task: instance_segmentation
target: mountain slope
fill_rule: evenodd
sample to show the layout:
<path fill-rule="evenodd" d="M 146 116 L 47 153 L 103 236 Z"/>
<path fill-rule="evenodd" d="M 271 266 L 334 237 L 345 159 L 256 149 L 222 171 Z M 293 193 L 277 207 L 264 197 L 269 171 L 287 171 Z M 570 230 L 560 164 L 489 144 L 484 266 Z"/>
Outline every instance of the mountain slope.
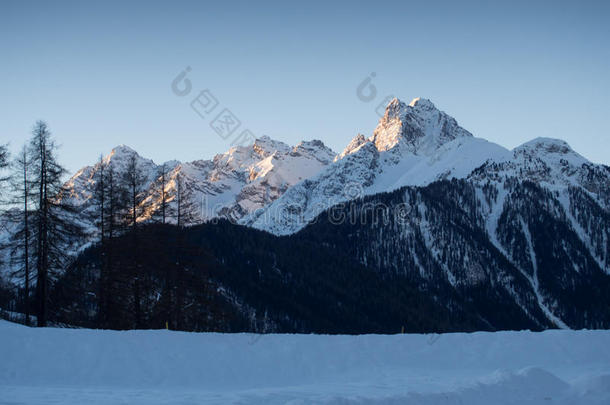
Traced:
<path fill-rule="evenodd" d="M 610 326 L 610 265 L 607 260 L 610 213 L 578 188 L 569 188 L 569 205 L 587 214 L 587 222 L 598 226 L 578 229 L 572 225 L 561 193 L 551 191 L 535 183 L 513 178 L 499 184 L 490 183 L 478 184 L 470 180 L 439 181 L 424 187 L 409 187 L 337 205 L 321 214 L 297 235 L 348 254 L 381 274 L 399 275 L 411 280 L 423 291 L 454 292 L 473 305 L 484 319 L 494 324 L 501 313 L 508 319 L 517 321 L 522 315 L 540 327 L 603 328 Z M 587 243 L 592 240 L 597 242 L 593 245 Z"/>
<path fill-rule="evenodd" d="M 539 204 L 552 198 L 555 205 L 551 211 L 558 220 L 563 222 L 566 227 L 574 231 L 599 267 L 610 274 L 610 223 L 608 217 L 610 210 L 610 167 L 593 164 L 572 150 L 566 142 L 560 140 L 545 138 L 538 138 L 512 150 L 512 155 L 507 159 L 496 161 L 490 160 L 469 175 L 468 179 L 479 186 L 493 186 L 498 197 L 495 206 L 489 205 L 490 217 L 488 224 L 488 231 L 493 237 L 501 210 L 512 204 L 508 191 L 518 186 L 527 189 L 532 183 L 542 189 L 541 194 L 529 196 L 534 203 L 540 197 Z M 519 206 L 511 207 L 518 210 Z"/>

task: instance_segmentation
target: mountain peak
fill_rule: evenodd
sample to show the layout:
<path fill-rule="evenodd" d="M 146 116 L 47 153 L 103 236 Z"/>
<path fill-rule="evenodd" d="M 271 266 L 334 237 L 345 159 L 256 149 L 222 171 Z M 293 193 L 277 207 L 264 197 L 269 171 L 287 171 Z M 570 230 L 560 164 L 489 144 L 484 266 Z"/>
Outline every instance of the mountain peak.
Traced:
<path fill-rule="evenodd" d="M 111 151 L 111 155 L 116 154 L 130 154 L 137 153 L 134 149 L 124 144 L 120 144 L 112 149 Z"/>
<path fill-rule="evenodd" d="M 387 151 L 398 146 L 400 150 L 406 149 L 415 154 L 422 152 L 427 153 L 432 152 L 442 145 L 456 138 L 466 136 L 472 136 L 469 132 L 459 126 L 454 118 L 439 110 L 435 106 L 430 100 L 418 97 L 412 100 L 408 105 L 396 98 L 390 101 L 383 116 L 373 134 L 372 140 L 379 151 Z"/>
<path fill-rule="evenodd" d="M 335 160 L 341 159 L 347 155 L 352 153 L 359 149 L 362 145 L 368 142 L 368 140 L 363 134 L 359 133 L 354 137 L 341 154 L 336 157 Z M 392 101 L 397 100 L 399 104 L 401 102 L 396 98 Z"/>
<path fill-rule="evenodd" d="M 412 100 L 409 104 L 410 107 L 425 107 L 431 109 L 436 109 L 435 105 L 428 99 L 417 97 Z"/>
<path fill-rule="evenodd" d="M 104 157 L 105 164 L 113 161 L 122 161 L 127 159 L 133 155 L 140 158 L 140 155 L 132 148 L 124 144 L 120 144 L 112 149 L 110 153 Z"/>
<path fill-rule="evenodd" d="M 306 141 L 302 141 L 293 147 L 293 151 L 300 150 L 300 149 L 321 150 L 330 150 L 332 153 L 332 150 L 326 146 L 323 142 L 323 141 L 316 139 L 312 139 L 314 140 Z"/>
<path fill-rule="evenodd" d="M 310 141 L 302 141 L 293 147 L 292 152 L 291 152 L 293 156 L 297 156 L 303 154 L 315 159 L 324 164 L 330 164 L 333 160 L 336 154 L 333 150 L 328 147 L 320 140 L 315 139 Z"/>
<path fill-rule="evenodd" d="M 414 98 L 408 105 L 396 97 L 395 97 L 387 104 L 386 110 L 393 111 L 398 111 L 407 107 L 417 107 L 421 108 L 423 107 L 427 109 L 436 109 L 435 105 L 428 99 L 420 97 Z"/>
<path fill-rule="evenodd" d="M 390 101 L 386 107 L 385 113 L 381 120 L 386 119 L 388 120 L 400 117 L 400 116 L 406 109 L 407 105 L 399 99 L 395 97 Z"/>
<path fill-rule="evenodd" d="M 520 157 L 524 159 L 539 158 L 550 164 L 556 165 L 564 165 L 567 163 L 579 168 L 582 164 L 589 162 L 585 158 L 573 150 L 568 143 L 562 140 L 558 139 L 542 137 L 538 137 L 519 146 L 514 149 L 513 153 L 515 157 Z"/>
<path fill-rule="evenodd" d="M 387 108 L 393 107 L 395 106 L 399 106 L 402 104 L 404 104 L 401 100 L 396 97 L 392 98 L 394 99 L 391 99 L 386 107 Z"/>
<path fill-rule="evenodd" d="M 290 146 L 285 143 L 281 141 L 274 140 L 267 135 L 263 135 L 255 140 L 254 144 L 250 147 L 261 157 L 266 157 L 276 152 L 286 153 L 290 150 Z"/>
<path fill-rule="evenodd" d="M 515 149 L 542 149 L 548 152 L 555 153 L 565 154 L 573 151 L 569 144 L 561 139 L 542 137 L 538 137 L 519 146 Z"/>

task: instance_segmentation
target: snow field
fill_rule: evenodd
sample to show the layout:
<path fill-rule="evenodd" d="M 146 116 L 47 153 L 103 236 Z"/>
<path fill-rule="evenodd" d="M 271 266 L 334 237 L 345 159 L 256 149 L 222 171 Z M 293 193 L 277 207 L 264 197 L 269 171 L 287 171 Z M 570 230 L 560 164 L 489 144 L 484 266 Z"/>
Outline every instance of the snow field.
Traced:
<path fill-rule="evenodd" d="M 429 335 L 364 335 L 360 336 L 223 334 L 162 331 L 113 331 L 70 329 L 35 329 L 0 320 L 0 404 L 30 404 L 51 403 L 74 404 L 247 404 L 405 404 L 610 404 L 610 331 L 578 331 L 512 332 Z"/>

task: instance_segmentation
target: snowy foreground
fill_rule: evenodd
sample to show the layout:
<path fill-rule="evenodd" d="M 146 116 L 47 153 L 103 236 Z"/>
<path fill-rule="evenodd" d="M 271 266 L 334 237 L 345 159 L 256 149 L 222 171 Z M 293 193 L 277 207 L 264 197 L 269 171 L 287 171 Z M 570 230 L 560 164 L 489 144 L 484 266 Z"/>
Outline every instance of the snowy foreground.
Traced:
<path fill-rule="evenodd" d="M 203 334 L 162 331 L 132 331 L 126 332 L 62 329 L 34 329 L 0 320 L 0 404 L 224 404 L 228 403 L 281 404 L 542 404 L 610 404 L 610 331 L 549 331 L 541 333 L 514 332 L 432 335 L 377 335 L 353 336 L 218 334 Z"/>

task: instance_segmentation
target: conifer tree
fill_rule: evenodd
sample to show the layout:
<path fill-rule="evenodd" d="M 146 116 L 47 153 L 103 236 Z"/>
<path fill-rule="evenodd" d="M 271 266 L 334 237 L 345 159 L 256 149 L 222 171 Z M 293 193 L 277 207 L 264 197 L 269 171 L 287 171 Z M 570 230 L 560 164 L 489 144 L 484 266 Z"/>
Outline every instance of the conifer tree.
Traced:
<path fill-rule="evenodd" d="M 12 225 L 8 246 L 10 253 L 10 273 L 13 278 L 21 280 L 23 284 L 23 310 L 25 317 L 25 324 L 29 326 L 31 313 L 30 304 L 31 295 L 30 290 L 31 284 L 31 260 L 32 244 L 30 216 L 32 207 L 31 209 L 32 186 L 29 177 L 29 163 L 27 149 L 25 145 L 21 152 L 15 159 L 13 163 L 13 175 L 11 178 L 11 185 L 12 197 L 10 202 L 14 207 L 8 215 L 8 220 Z"/>
<path fill-rule="evenodd" d="M 114 322 L 113 318 L 117 318 L 121 316 L 119 309 L 119 302 L 122 298 L 121 292 L 118 284 L 120 271 L 115 250 L 116 239 L 119 234 L 121 224 L 120 219 L 124 217 L 124 212 L 125 208 L 123 199 L 124 193 L 122 189 L 112 162 L 108 162 L 105 167 L 104 172 L 103 189 L 105 193 L 103 213 L 101 214 L 104 219 L 104 249 L 101 264 L 100 278 L 101 302 L 99 319 L 102 324 L 102 327 L 106 327 Z"/>
<path fill-rule="evenodd" d="M 138 219 L 143 212 L 144 188 L 146 180 L 143 172 L 139 165 L 137 155 L 134 153 L 129 157 L 126 169 L 123 175 L 122 184 L 122 188 L 124 192 L 124 200 L 125 212 L 124 223 L 130 236 L 130 247 L 132 252 L 129 267 L 131 278 L 130 282 L 131 284 L 134 324 L 135 328 L 140 328 L 143 324 L 143 319 L 142 300 L 144 292 L 145 282 L 141 266 Z"/>
<path fill-rule="evenodd" d="M 167 186 L 168 175 L 166 165 L 162 164 L 159 169 L 158 173 L 157 190 L 159 205 L 159 213 L 158 215 L 162 224 L 166 223 L 168 207 L 168 194 L 166 190 Z"/>
<path fill-rule="evenodd" d="M 32 213 L 32 235 L 34 242 L 34 260 L 36 272 L 36 306 L 37 322 L 40 327 L 46 326 L 48 317 L 48 299 L 50 283 L 59 271 L 65 270 L 68 263 L 67 247 L 74 243 L 76 239 L 81 236 L 82 228 L 74 219 L 77 214 L 77 210 L 66 202 L 63 186 L 63 177 L 67 171 L 58 163 L 56 153 L 58 148 L 52 138 L 47 125 L 44 121 L 38 121 L 34 127 L 28 150 L 28 163 L 31 182 L 34 209 Z"/>
<path fill-rule="evenodd" d="M 170 210 L 171 214 L 174 218 L 175 222 L 178 227 L 182 227 L 195 224 L 199 216 L 197 211 L 197 207 L 193 200 L 193 194 L 192 192 L 185 183 L 184 175 L 182 173 L 178 172 L 175 177 L 175 193 Z"/>
<path fill-rule="evenodd" d="M 5 187 L 5 183 L 7 183 L 10 178 L 9 176 L 4 176 L 4 171 L 8 168 L 10 163 L 9 160 L 9 154 L 7 145 L 0 145 L 0 198 L 7 198 L 4 194 Z"/>
<path fill-rule="evenodd" d="M 90 213 L 91 221 L 96 227 L 99 246 L 100 260 L 99 282 L 96 295 L 98 304 L 97 321 L 98 326 L 103 328 L 107 324 L 108 310 L 109 282 L 107 257 L 108 251 L 107 230 L 108 226 L 107 221 L 107 200 L 108 188 L 106 182 L 107 175 L 106 170 L 107 164 L 101 154 L 98 163 L 95 167 L 94 178 L 94 186 L 90 201 L 92 208 Z"/>

